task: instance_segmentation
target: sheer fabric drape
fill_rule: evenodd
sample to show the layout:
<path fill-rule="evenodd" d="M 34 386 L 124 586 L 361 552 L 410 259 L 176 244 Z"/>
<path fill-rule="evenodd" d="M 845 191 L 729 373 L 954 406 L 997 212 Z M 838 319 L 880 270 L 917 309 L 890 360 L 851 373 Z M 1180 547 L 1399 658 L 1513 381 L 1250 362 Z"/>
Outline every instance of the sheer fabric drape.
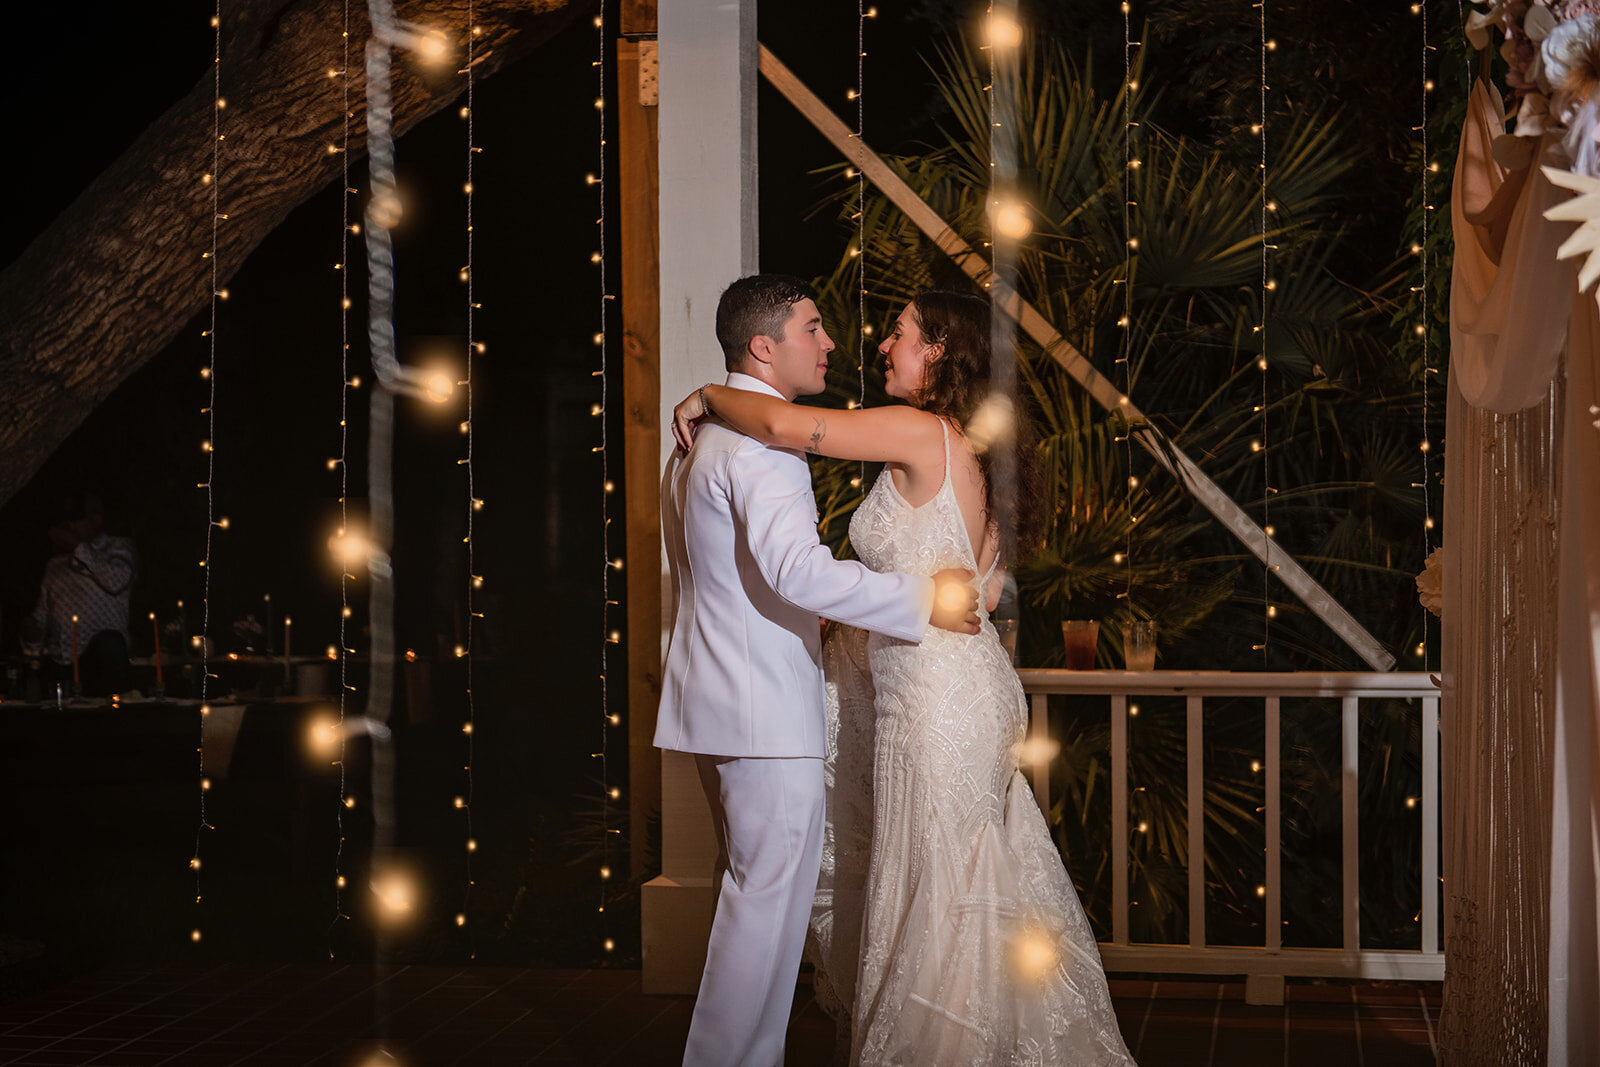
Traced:
<path fill-rule="evenodd" d="M 1536 165 L 1570 166 L 1558 132 L 1538 139 L 1529 170 L 1508 172 L 1494 162 L 1490 144 L 1501 131 L 1502 101 L 1490 86 L 1475 85 L 1457 164 L 1452 216 L 1456 247 L 1451 300 L 1451 372 L 1446 432 L 1443 690 L 1446 974 L 1439 1052 L 1445 1065 L 1547 1063 L 1559 1067 L 1600 1062 L 1600 941 L 1597 937 L 1600 787 L 1596 634 L 1600 632 L 1600 405 L 1595 377 L 1600 358 L 1600 320 L 1594 296 L 1576 293 L 1574 267 L 1553 257 L 1572 227 L 1544 220 L 1543 209 L 1566 198 L 1535 169 Z"/>

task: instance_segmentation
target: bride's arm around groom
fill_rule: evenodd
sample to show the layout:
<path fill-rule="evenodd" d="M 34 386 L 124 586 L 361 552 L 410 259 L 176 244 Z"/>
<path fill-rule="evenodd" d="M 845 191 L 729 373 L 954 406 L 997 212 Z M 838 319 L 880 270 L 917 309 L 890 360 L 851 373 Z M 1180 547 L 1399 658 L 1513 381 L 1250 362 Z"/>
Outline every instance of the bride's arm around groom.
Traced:
<path fill-rule="evenodd" d="M 673 613 L 655 739 L 656 746 L 693 754 L 711 810 L 719 848 L 716 913 L 685 1055 L 686 1065 L 782 1065 L 785 1032 L 821 858 L 826 740 L 819 616 L 917 642 L 930 624 L 976 633 L 975 595 L 936 605 L 934 578 L 872 571 L 857 562 L 835 560 L 819 539 L 808 463 L 799 452 L 770 448 L 715 421 L 702 426 L 691 450 L 669 460 L 662 482 L 662 524 L 670 570 Z M 718 306 L 718 335 L 731 371 L 727 385 L 789 399 L 821 390 L 831 348 L 809 287 L 795 279 L 762 274 L 733 283 Z"/>

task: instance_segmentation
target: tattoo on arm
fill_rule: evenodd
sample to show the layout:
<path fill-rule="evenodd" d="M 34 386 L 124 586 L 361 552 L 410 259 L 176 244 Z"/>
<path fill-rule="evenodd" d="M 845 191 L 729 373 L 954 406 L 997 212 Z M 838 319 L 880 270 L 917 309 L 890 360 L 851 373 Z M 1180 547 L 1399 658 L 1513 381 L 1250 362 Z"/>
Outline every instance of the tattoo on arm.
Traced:
<path fill-rule="evenodd" d="M 820 455 L 820 445 L 827 431 L 825 420 L 813 417 L 815 426 L 809 442 L 804 451 L 814 455 Z"/>

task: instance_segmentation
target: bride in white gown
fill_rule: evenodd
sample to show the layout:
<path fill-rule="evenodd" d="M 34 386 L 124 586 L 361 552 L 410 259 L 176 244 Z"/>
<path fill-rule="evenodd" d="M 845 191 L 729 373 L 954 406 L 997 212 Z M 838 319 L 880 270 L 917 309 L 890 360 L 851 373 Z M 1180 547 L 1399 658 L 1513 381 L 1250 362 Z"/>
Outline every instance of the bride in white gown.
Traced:
<path fill-rule="evenodd" d="M 1133 1063 L 1120 1034 L 1093 934 L 1017 760 L 1027 721 L 1024 693 L 986 612 L 978 636 L 933 631 L 919 644 L 838 627 L 825 645 L 830 739 L 828 833 L 808 953 L 816 966 L 819 1001 L 841 1022 L 852 1064 L 969 1067 L 973 1065 L 1116 1065 Z M 969 568 L 987 589 L 999 563 L 999 509 L 990 482 L 989 457 L 974 448 L 963 429 L 986 392 L 989 367 L 988 301 L 962 294 L 928 290 L 909 303 L 883 346 L 886 392 L 910 404 L 853 412 L 797 406 L 762 394 L 709 386 L 679 404 L 674 425 L 681 437 L 707 411 L 765 443 L 841 458 L 887 462 L 850 524 L 851 540 L 860 559 L 874 570 L 929 574 L 951 567 Z"/>

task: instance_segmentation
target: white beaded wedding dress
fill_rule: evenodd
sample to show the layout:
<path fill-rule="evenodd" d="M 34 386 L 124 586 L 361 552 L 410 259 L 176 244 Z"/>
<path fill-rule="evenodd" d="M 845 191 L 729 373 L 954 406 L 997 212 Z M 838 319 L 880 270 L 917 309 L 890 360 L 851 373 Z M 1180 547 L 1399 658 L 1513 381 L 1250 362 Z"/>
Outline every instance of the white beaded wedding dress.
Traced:
<path fill-rule="evenodd" d="M 1025 724 L 1025 694 L 993 627 L 981 610 L 982 630 L 974 637 L 931 628 L 920 645 L 838 626 L 825 645 L 830 742 L 828 835 L 808 946 L 820 1003 L 840 1024 L 839 1053 L 847 1046 L 852 1066 L 1132 1065 L 1112 1008 L 1096 941 L 1017 760 Z M 928 574 L 952 567 L 979 568 L 952 486 L 947 428 L 945 480 L 934 499 L 916 508 L 906 503 L 885 469 L 850 523 L 851 540 L 861 560 L 875 570 Z"/>

